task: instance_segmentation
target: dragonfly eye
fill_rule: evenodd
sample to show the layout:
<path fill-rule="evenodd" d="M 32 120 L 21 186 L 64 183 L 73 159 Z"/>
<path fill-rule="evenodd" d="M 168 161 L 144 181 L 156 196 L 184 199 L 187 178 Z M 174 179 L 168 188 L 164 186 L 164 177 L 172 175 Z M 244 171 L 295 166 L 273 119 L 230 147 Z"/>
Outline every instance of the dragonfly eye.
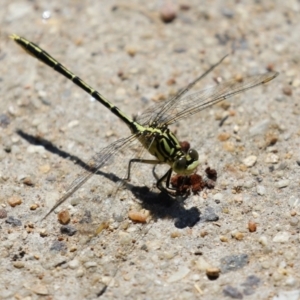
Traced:
<path fill-rule="evenodd" d="M 188 154 L 193 161 L 199 160 L 198 159 L 199 157 L 198 152 L 194 149 L 189 149 Z"/>
<path fill-rule="evenodd" d="M 187 162 L 185 157 L 181 157 L 175 161 L 173 165 L 173 170 L 177 173 L 179 174 L 186 169 L 186 162 Z"/>

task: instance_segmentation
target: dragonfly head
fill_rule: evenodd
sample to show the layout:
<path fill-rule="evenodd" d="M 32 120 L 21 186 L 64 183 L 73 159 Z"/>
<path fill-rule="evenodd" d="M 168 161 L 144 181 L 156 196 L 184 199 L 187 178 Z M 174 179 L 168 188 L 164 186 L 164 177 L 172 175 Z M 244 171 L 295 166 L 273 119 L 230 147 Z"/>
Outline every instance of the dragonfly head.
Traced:
<path fill-rule="evenodd" d="M 194 149 L 190 148 L 188 151 L 185 155 L 180 156 L 179 158 L 175 160 L 172 167 L 173 171 L 180 175 L 188 175 L 192 174 L 199 164 L 198 157 L 198 152 Z"/>

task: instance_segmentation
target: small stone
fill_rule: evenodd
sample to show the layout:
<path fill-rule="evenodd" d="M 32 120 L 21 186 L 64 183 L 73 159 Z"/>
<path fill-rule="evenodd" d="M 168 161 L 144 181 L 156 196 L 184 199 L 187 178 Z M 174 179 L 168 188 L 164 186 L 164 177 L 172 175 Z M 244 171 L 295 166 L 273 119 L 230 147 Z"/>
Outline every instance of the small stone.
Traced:
<path fill-rule="evenodd" d="M 176 282 L 181 280 L 189 274 L 190 270 L 188 267 L 184 266 L 183 266 L 179 268 L 178 271 L 171 275 L 167 280 L 168 283 L 171 283 Z"/>
<path fill-rule="evenodd" d="M 127 54 L 128 54 L 132 57 L 136 55 L 137 51 L 137 50 L 134 46 L 130 45 L 128 46 L 127 46 L 125 50 L 126 50 Z"/>
<path fill-rule="evenodd" d="M 244 234 L 240 232 L 236 232 L 234 235 L 234 238 L 237 240 L 242 240 L 244 238 Z"/>
<path fill-rule="evenodd" d="M 220 236 L 220 241 L 223 242 L 228 242 L 228 238 L 225 236 Z"/>
<path fill-rule="evenodd" d="M 246 295 L 251 295 L 255 293 L 256 288 L 260 285 L 261 281 L 258 277 L 254 275 L 251 275 L 247 277 L 246 281 L 242 283 L 242 285 L 244 288 L 243 293 Z"/>
<path fill-rule="evenodd" d="M 269 269 L 270 267 L 270 262 L 268 261 L 262 261 L 261 263 L 261 267 L 264 269 Z"/>
<path fill-rule="evenodd" d="M 46 295 L 48 294 L 48 290 L 46 286 L 41 284 L 37 284 L 37 285 L 31 287 L 32 292 L 33 292 L 38 295 Z"/>
<path fill-rule="evenodd" d="M 267 163 L 273 164 L 277 164 L 279 162 L 279 158 L 278 155 L 277 155 L 273 153 L 268 153 L 266 158 L 265 161 Z"/>
<path fill-rule="evenodd" d="M 59 251 L 57 252 L 64 251 L 64 253 L 67 249 L 67 245 L 64 242 L 56 240 L 57 241 L 54 241 L 50 248 L 51 251 Z"/>
<path fill-rule="evenodd" d="M 248 224 L 248 228 L 249 232 L 255 232 L 257 230 L 257 226 L 255 222 L 253 221 L 249 221 Z"/>
<path fill-rule="evenodd" d="M 286 279 L 285 283 L 286 285 L 291 287 L 295 286 L 296 282 L 296 279 L 294 277 L 290 276 Z"/>
<path fill-rule="evenodd" d="M 211 267 L 209 263 L 202 257 L 199 257 L 199 259 L 195 261 L 195 264 L 196 266 L 199 270 L 204 272 L 207 269 Z"/>
<path fill-rule="evenodd" d="M 224 198 L 223 194 L 219 193 L 215 193 L 217 194 L 213 195 L 213 198 L 216 202 L 217 200 L 219 204 L 223 199 Z"/>
<path fill-rule="evenodd" d="M 14 267 L 18 269 L 24 268 L 25 265 L 23 261 L 15 261 L 13 264 Z"/>
<path fill-rule="evenodd" d="M 234 271 L 239 269 L 243 267 L 248 264 L 249 259 L 247 254 L 242 254 L 238 255 L 232 255 L 224 257 L 221 260 L 221 267 L 222 273 L 225 273 L 230 271 Z"/>
<path fill-rule="evenodd" d="M 226 286 L 225 288 L 224 286 L 223 293 L 224 295 L 234 299 L 243 299 L 243 295 L 238 289 L 231 286 Z"/>
<path fill-rule="evenodd" d="M 13 196 L 11 197 L 7 200 L 8 204 L 12 207 L 14 207 L 21 204 L 22 202 L 21 198 L 20 198 L 16 196 Z"/>
<path fill-rule="evenodd" d="M 27 152 L 32 154 L 33 153 L 41 153 L 41 154 L 45 153 L 45 149 L 44 146 L 36 145 L 31 145 L 27 147 Z"/>
<path fill-rule="evenodd" d="M 148 216 L 149 218 L 150 212 L 147 210 L 143 210 L 139 211 L 131 210 L 128 214 L 129 219 L 133 221 L 133 222 L 142 223 L 146 223 L 147 221 Z"/>
<path fill-rule="evenodd" d="M 65 234 L 69 236 L 73 236 L 77 231 L 77 229 L 70 225 L 63 225 L 62 227 L 61 225 L 60 232 L 63 234 Z"/>
<path fill-rule="evenodd" d="M 220 274 L 220 269 L 218 268 L 210 267 L 206 269 L 206 273 L 207 277 L 211 280 L 214 280 L 218 278 Z"/>
<path fill-rule="evenodd" d="M 80 264 L 79 260 L 75 259 L 71 260 L 68 264 L 69 268 L 73 269 L 77 269 L 78 268 Z"/>
<path fill-rule="evenodd" d="M 251 136 L 253 136 L 264 133 L 267 129 L 269 125 L 270 121 L 269 119 L 265 119 L 251 127 L 249 130 Z"/>
<path fill-rule="evenodd" d="M 288 186 L 290 182 L 290 181 L 286 179 L 287 180 L 281 180 L 275 183 L 275 186 L 278 188 L 283 188 Z"/>
<path fill-rule="evenodd" d="M 284 95 L 291 96 L 292 94 L 292 90 L 290 86 L 284 86 L 282 90 Z"/>
<path fill-rule="evenodd" d="M 42 229 L 40 229 L 40 236 L 43 237 L 49 236 L 48 235 L 48 233 L 46 229 L 44 228 Z"/>
<path fill-rule="evenodd" d="M 43 165 L 39 167 L 39 171 L 44 174 L 48 173 L 51 169 L 50 165 L 48 164 L 44 165 Z"/>
<path fill-rule="evenodd" d="M 168 23 L 172 22 L 177 16 L 177 12 L 175 6 L 169 1 L 165 1 L 165 2 L 162 6 L 160 10 L 160 17 L 163 22 Z"/>
<path fill-rule="evenodd" d="M 59 212 L 58 215 L 58 220 L 61 224 L 65 224 L 64 225 L 69 223 L 70 221 L 70 214 L 68 210 L 63 210 Z"/>
<path fill-rule="evenodd" d="M 29 186 L 33 186 L 34 184 L 34 183 L 31 177 L 29 176 L 26 177 L 22 180 L 25 185 Z"/>
<path fill-rule="evenodd" d="M 72 128 L 78 126 L 79 125 L 79 121 L 77 120 L 73 120 L 71 121 L 67 124 L 68 129 L 69 128 Z"/>
<path fill-rule="evenodd" d="M 81 204 L 79 203 L 83 200 L 81 198 L 77 197 L 73 198 L 72 198 L 70 202 L 70 204 L 73 206 L 77 206 L 75 205 Z"/>
<path fill-rule="evenodd" d="M 22 226 L 22 222 L 18 219 L 15 218 L 11 216 L 9 216 L 5 222 L 5 223 L 10 224 L 14 227 L 21 226 Z"/>
<path fill-rule="evenodd" d="M 283 278 L 283 274 L 279 273 L 281 272 L 275 271 L 272 275 L 273 280 L 276 281 L 281 281 Z"/>
<path fill-rule="evenodd" d="M 39 204 L 33 204 L 30 206 L 30 210 L 36 210 L 39 206 Z"/>
<path fill-rule="evenodd" d="M 284 243 L 288 242 L 290 237 L 290 233 L 288 232 L 282 231 L 284 232 L 280 232 L 275 235 L 273 239 L 273 242 L 280 243 Z"/>
<path fill-rule="evenodd" d="M 298 290 L 284 291 L 279 291 L 276 296 L 274 296 L 272 300 L 299 300 L 300 296 L 300 289 L 296 289 Z"/>
<path fill-rule="evenodd" d="M 85 268 L 88 268 L 86 269 L 90 268 L 97 267 L 97 263 L 93 261 L 88 261 L 84 263 Z"/>
<path fill-rule="evenodd" d="M 290 220 L 290 224 L 293 226 L 297 226 L 299 222 L 298 218 L 296 217 L 292 217 Z"/>
<path fill-rule="evenodd" d="M 234 143 L 230 141 L 226 141 L 228 142 L 224 142 L 223 145 L 224 150 L 230 152 L 234 152 L 236 148 Z"/>
<path fill-rule="evenodd" d="M 0 210 L 0 219 L 3 219 L 7 217 L 7 211 L 3 208 L 1 209 Z"/>
<path fill-rule="evenodd" d="M 268 246 L 268 240 L 266 236 L 260 236 L 258 240 L 260 244 L 264 246 Z"/>
<path fill-rule="evenodd" d="M 222 142 L 226 141 L 230 138 L 231 134 L 226 132 L 222 132 L 224 133 L 220 133 L 218 136 L 218 140 Z"/>
<path fill-rule="evenodd" d="M 257 194 L 262 196 L 266 194 L 266 188 L 265 187 L 261 185 L 257 185 L 256 189 L 257 193 Z"/>
<path fill-rule="evenodd" d="M 247 167 L 251 167 L 254 166 L 257 160 L 257 156 L 251 155 L 253 156 L 249 156 L 243 160 L 243 162 Z"/>

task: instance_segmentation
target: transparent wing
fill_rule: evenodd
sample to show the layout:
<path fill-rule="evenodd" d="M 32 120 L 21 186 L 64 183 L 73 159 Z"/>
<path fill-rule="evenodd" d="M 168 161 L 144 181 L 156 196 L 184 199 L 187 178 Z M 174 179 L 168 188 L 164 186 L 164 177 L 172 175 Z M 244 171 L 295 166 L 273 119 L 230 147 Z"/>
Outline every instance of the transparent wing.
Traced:
<path fill-rule="evenodd" d="M 183 98 L 177 98 L 176 101 L 173 101 L 170 109 L 163 114 L 157 114 L 154 120 L 160 125 L 170 125 L 187 116 L 192 115 L 198 112 L 219 102 L 239 93 L 246 91 L 260 85 L 268 82 L 275 78 L 279 74 L 276 72 L 268 72 L 268 73 L 257 75 L 251 76 L 244 79 L 243 82 L 238 82 L 235 80 L 229 80 L 211 88 L 206 89 L 187 96 Z M 142 114 L 141 119 L 144 118 Z M 163 107 L 163 104 L 159 105 Z M 146 114 L 150 114 L 147 111 Z"/>
<path fill-rule="evenodd" d="M 64 202 L 76 191 L 92 176 L 112 159 L 114 155 L 122 149 L 128 146 L 128 144 L 132 142 L 137 137 L 134 135 L 128 136 L 130 137 L 120 139 L 106 147 L 101 150 L 97 153 L 89 160 L 87 164 L 88 168 L 85 169 L 71 184 L 67 189 L 65 193 L 51 209 L 43 218 L 44 219 L 50 214 L 59 206 Z"/>
<path fill-rule="evenodd" d="M 158 124 L 161 124 L 159 120 L 164 119 L 164 115 L 169 111 L 172 109 L 172 108 L 194 85 L 202 79 L 220 64 L 221 64 L 224 59 L 229 55 L 227 54 L 218 61 L 217 63 L 213 65 L 201 75 L 189 84 L 183 89 L 178 92 L 175 96 L 170 98 L 168 101 L 153 105 L 148 109 L 140 116 L 137 119 L 138 122 L 143 125 L 148 125 L 153 123 L 154 122 L 158 122 Z"/>

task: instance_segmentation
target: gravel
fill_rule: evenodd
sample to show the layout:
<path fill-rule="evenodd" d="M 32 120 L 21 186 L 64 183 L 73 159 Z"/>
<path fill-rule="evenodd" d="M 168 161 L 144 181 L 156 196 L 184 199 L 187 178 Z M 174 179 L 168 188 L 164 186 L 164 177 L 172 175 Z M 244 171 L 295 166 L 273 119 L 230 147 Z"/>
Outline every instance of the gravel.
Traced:
<path fill-rule="evenodd" d="M 191 0 L 186 3 L 132 0 L 129 4 L 119 1 L 50 1 L 38 5 L 33 1 L 3 1 L 0 10 L 1 29 L 0 128 L 0 217 L 1 238 L 0 299 L 38 299 L 45 296 L 52 299 L 96 299 L 102 290 L 104 299 L 224 299 L 298 299 L 300 282 L 299 223 L 300 208 L 299 187 L 299 114 L 300 79 L 299 74 L 299 1 L 276 2 L 276 10 L 273 1 L 202 1 Z M 215 85 L 228 79 L 241 83 L 248 76 L 273 70 L 281 73 L 272 81 L 184 119 L 169 127 L 181 141 L 186 141 L 199 152 L 200 162 L 197 173 L 204 178 L 207 167 L 216 170 L 218 177 L 213 187 L 186 198 L 170 198 L 158 194 L 150 165 L 133 164 L 131 179 L 124 188 L 117 183 L 125 175 L 129 159 L 145 157 L 136 144 L 126 148 L 105 166 L 47 218 L 42 219 L 71 183 L 92 164 L 91 157 L 101 149 L 130 133 L 127 127 L 109 111 L 73 84 L 27 54 L 7 37 L 14 32 L 41 46 L 95 88 L 130 117 L 134 118 L 151 105 L 160 105 L 229 52 L 225 61 L 204 78 L 189 93 Z M 67 229 L 62 230 L 56 213 L 69 211 Z M 130 212 L 148 212 L 143 224 L 128 218 Z M 156 172 L 162 176 L 167 170 L 158 165 Z M 11 197 L 18 199 L 16 206 L 7 202 Z"/>

